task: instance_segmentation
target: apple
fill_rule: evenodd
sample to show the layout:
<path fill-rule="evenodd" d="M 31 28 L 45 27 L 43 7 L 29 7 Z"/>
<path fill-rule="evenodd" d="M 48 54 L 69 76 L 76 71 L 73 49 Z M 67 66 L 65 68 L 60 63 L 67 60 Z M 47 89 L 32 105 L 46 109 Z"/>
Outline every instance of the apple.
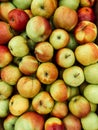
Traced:
<path fill-rule="evenodd" d="M 65 83 L 62 79 L 58 79 L 52 83 L 50 87 L 50 94 L 55 101 L 60 101 L 61 102 L 66 101 L 68 97 L 67 96 L 67 87 Z M 62 93 L 62 94 L 61 95 L 61 93 Z"/>
<path fill-rule="evenodd" d="M 16 36 L 15 36 L 11 39 L 10 40 L 8 43 L 8 47 L 12 55 L 16 57 L 22 57 L 28 54 L 29 52 L 29 48 L 27 44 L 27 40 L 22 36 L 18 35 Z"/>
<path fill-rule="evenodd" d="M 75 1 L 71 0 L 59 0 L 59 6 L 66 6 L 72 9 L 77 10 L 79 6 L 80 2 L 80 0 L 73 0 Z"/>
<path fill-rule="evenodd" d="M 56 117 L 50 117 L 45 121 L 44 130 L 65 130 L 64 125 L 61 119 L 60 119 Z"/>
<path fill-rule="evenodd" d="M 32 106 L 33 108 L 37 113 L 45 115 L 50 113 L 52 110 L 54 106 L 54 101 L 50 94 L 48 93 L 50 92 L 42 91 L 38 93 L 32 100 Z"/>
<path fill-rule="evenodd" d="M 60 48 L 66 47 L 70 39 L 69 33 L 65 30 L 63 29 L 57 28 L 59 29 L 54 29 L 51 34 L 49 38 L 49 42 L 51 43 L 55 50 L 56 49 L 57 50 L 58 49 L 62 49 Z"/>
<path fill-rule="evenodd" d="M 32 0 L 20 0 L 22 1 L 18 0 L 12 0 L 12 2 L 16 7 L 17 8 L 25 10 L 25 9 L 29 9 L 31 4 Z"/>
<path fill-rule="evenodd" d="M 37 78 L 33 78 L 28 76 L 22 76 L 18 81 L 16 87 L 17 85 L 17 89 L 20 95 L 22 95 L 24 97 L 28 98 L 32 98 L 36 95 L 38 94 L 41 89 L 41 84 Z"/>
<path fill-rule="evenodd" d="M 15 116 L 10 113 L 9 113 L 5 119 L 4 118 L 3 126 L 5 130 L 14 130 L 14 128 L 16 121 L 18 118 L 18 116 Z"/>
<path fill-rule="evenodd" d="M 79 22 L 85 20 L 90 21 L 94 23 L 95 21 L 95 16 L 96 18 L 95 13 L 93 9 L 94 8 L 88 7 L 80 7 L 77 12 L 78 16 L 78 20 Z"/>
<path fill-rule="evenodd" d="M 68 107 L 70 112 L 74 115 L 79 118 L 85 117 L 86 116 L 90 113 L 91 109 L 89 101 L 83 96 L 82 95 L 78 95 L 73 97 L 72 97 L 70 101 L 69 102 Z"/>
<path fill-rule="evenodd" d="M 41 83 L 46 84 L 50 84 L 54 82 L 58 77 L 58 69 L 54 63 L 50 62 L 44 62 L 42 63 L 38 66 L 38 68 L 36 74 L 37 77 Z"/>
<path fill-rule="evenodd" d="M 80 21 L 77 25 L 74 30 L 74 35 L 76 39 L 79 44 L 83 44 L 91 42 L 94 42 L 97 36 L 97 27 L 95 23 L 88 21 L 82 20 L 84 21 Z"/>
<path fill-rule="evenodd" d="M 19 65 L 19 70 L 25 75 L 29 75 L 27 76 L 31 75 L 36 72 L 39 65 L 39 64 L 35 56 L 31 55 L 27 54 L 29 55 L 27 55 L 23 57 L 22 56 L 21 62 L 20 60 L 18 67 Z M 29 67 L 28 68 L 28 66 L 29 66 Z"/>
<path fill-rule="evenodd" d="M 73 87 L 77 87 L 81 85 L 84 81 L 85 80 L 84 73 L 81 67 L 76 65 L 74 65 L 68 68 L 63 71 L 63 79 L 66 84 Z"/>
<path fill-rule="evenodd" d="M 97 104 L 90 102 L 91 110 L 92 112 L 96 112 L 97 110 Z"/>
<path fill-rule="evenodd" d="M 29 18 L 33 17 L 33 13 L 32 15 L 31 9 L 25 9 L 24 11 L 26 12 L 29 17 Z"/>
<path fill-rule="evenodd" d="M 86 43 L 82 45 L 77 46 L 75 50 L 75 56 L 77 61 L 84 66 L 86 66 L 97 62 L 98 60 L 98 48 L 97 44 L 96 44 L 92 42 L 90 43 Z"/>
<path fill-rule="evenodd" d="M 87 100 L 93 103 L 98 104 L 98 85 L 96 84 L 88 84 L 84 89 L 84 93 L 83 94 L 86 99 L 87 97 Z"/>
<path fill-rule="evenodd" d="M 15 85 L 19 79 L 22 75 L 22 74 L 17 66 L 13 65 L 14 64 L 10 64 L 6 66 L 1 69 L 1 78 L 2 80 L 10 85 Z"/>
<path fill-rule="evenodd" d="M 7 22 L 1 21 L 0 22 L 0 31 L 1 29 L 0 34 L 0 45 L 3 45 L 8 43 L 10 39 L 14 36 L 14 33 L 10 26 Z"/>
<path fill-rule="evenodd" d="M 90 112 L 87 116 L 80 119 L 81 120 L 82 128 L 86 130 L 97 130 L 98 128 L 98 115 L 96 113 L 92 112 Z"/>
<path fill-rule="evenodd" d="M 55 102 L 54 106 L 50 114 L 52 116 L 57 117 L 61 119 L 63 119 L 68 113 L 68 107 L 66 102 Z"/>
<path fill-rule="evenodd" d="M 68 7 L 64 6 L 60 6 L 57 8 L 56 9 L 53 16 L 53 23 L 56 28 L 62 28 L 68 31 L 69 31 L 73 30 L 76 25 L 77 25 L 78 21 L 78 16 L 76 11 Z"/>
<path fill-rule="evenodd" d="M 59 49 L 56 53 L 56 57 L 55 55 L 56 59 L 55 57 L 56 62 L 60 67 L 64 68 L 68 68 L 74 65 L 75 61 L 75 57 L 74 53 L 71 49 L 67 48 L 63 48 Z"/>
<path fill-rule="evenodd" d="M 0 100 L 6 99 L 10 97 L 13 91 L 13 87 L 2 80 L 0 78 Z"/>
<path fill-rule="evenodd" d="M 28 22 L 26 26 L 26 30 L 27 36 L 35 42 L 41 42 L 47 40 L 47 39 L 51 33 L 52 32 L 52 28 L 50 22 L 48 21 L 49 20 L 44 17 L 40 16 L 35 16 L 31 18 Z"/>
<path fill-rule="evenodd" d="M 36 15 L 42 16 L 48 19 L 52 16 L 54 12 L 58 5 L 57 0 L 50 0 L 44 1 L 46 0 L 42 1 L 44 0 L 33 0 L 31 3 L 31 12 L 32 12 L 34 16 L 38 16 Z"/>
<path fill-rule="evenodd" d="M 67 113 L 69 114 L 63 118 L 63 122 L 66 129 L 67 130 L 81 130 L 82 128 L 81 122 L 80 119 L 71 113 Z"/>
<path fill-rule="evenodd" d="M 8 14 L 8 22 L 13 29 L 19 32 L 21 32 L 25 30 L 27 23 L 29 19 L 29 16 L 28 15 L 24 10 L 16 8 L 16 9 L 11 10 Z"/>
<path fill-rule="evenodd" d="M 4 45 L 0 45 L 0 68 L 4 67 L 12 62 L 13 58 L 12 54 L 10 52 L 7 46 Z"/>
<path fill-rule="evenodd" d="M 0 100 L 0 118 L 5 118 L 9 113 L 9 99 L 4 99 Z"/>
<path fill-rule="evenodd" d="M 44 120 L 43 116 L 35 112 L 26 112 L 20 116 L 17 120 L 15 124 L 15 129 L 13 130 L 20 130 L 21 129 L 26 130 L 30 129 L 28 130 L 43 130 L 44 126 Z"/>
<path fill-rule="evenodd" d="M 19 94 L 16 94 L 12 96 L 9 101 L 9 110 L 12 115 L 16 116 L 20 116 L 21 115 L 28 110 L 29 106 L 29 99 L 24 97 Z"/>
<path fill-rule="evenodd" d="M 52 45 L 47 41 L 43 42 L 40 42 L 36 44 L 34 51 L 35 57 L 36 57 L 38 61 L 43 62 L 47 62 L 51 60 L 53 56 L 54 52 L 54 49 Z M 47 48 L 47 52 L 46 50 Z"/>
<path fill-rule="evenodd" d="M 96 1 L 97 0 L 89 0 L 91 1 L 87 0 L 80 0 L 80 6 L 85 7 L 85 6 L 89 7 L 93 7 Z"/>

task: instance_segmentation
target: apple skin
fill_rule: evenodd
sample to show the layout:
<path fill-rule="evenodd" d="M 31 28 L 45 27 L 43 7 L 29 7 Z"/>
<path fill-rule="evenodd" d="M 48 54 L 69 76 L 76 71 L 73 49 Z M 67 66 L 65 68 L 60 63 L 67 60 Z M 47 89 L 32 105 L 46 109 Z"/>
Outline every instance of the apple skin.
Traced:
<path fill-rule="evenodd" d="M 44 62 L 42 63 L 38 66 L 38 68 L 36 74 L 37 77 L 41 83 L 46 84 L 50 84 L 54 82 L 58 77 L 58 70 L 55 64 L 51 62 Z"/>
<path fill-rule="evenodd" d="M 55 11 L 53 17 L 53 23 L 56 28 L 62 28 L 68 31 L 69 31 L 73 30 L 76 25 L 77 25 L 78 21 L 78 16 L 76 11 L 68 7 L 64 6 L 59 6 Z"/>
<path fill-rule="evenodd" d="M 26 26 L 26 30 L 27 36 L 35 42 L 40 42 L 44 41 L 48 38 L 52 31 L 52 28 L 50 22 L 48 21 L 49 20 L 41 16 L 35 16 L 31 18 L 28 22 Z"/>
<path fill-rule="evenodd" d="M 92 43 L 86 43 L 82 45 L 78 46 L 77 47 L 75 50 L 75 56 L 78 62 L 84 66 L 85 66 L 96 63 L 98 60 L 98 47 L 95 43 L 91 42 Z"/>
<path fill-rule="evenodd" d="M 35 130 L 33 129 L 38 130 L 43 130 L 44 126 L 44 120 L 43 116 L 35 112 L 26 112 L 20 116 L 17 120 L 15 124 L 15 130 L 23 129 L 24 130 L 30 129 L 31 130 Z"/>
<path fill-rule="evenodd" d="M 13 58 L 12 54 L 10 52 L 7 46 L 4 45 L 0 45 L 0 68 L 4 67 L 12 62 Z"/>
<path fill-rule="evenodd" d="M 28 14 L 23 10 L 21 9 L 16 8 L 16 9 L 11 10 L 8 14 L 8 22 L 13 29 L 19 32 L 21 32 L 25 30 L 27 22 L 28 22 L 29 18 Z"/>
<path fill-rule="evenodd" d="M 82 128 L 81 122 L 80 119 L 71 113 L 68 114 L 68 115 L 63 118 L 63 122 L 66 129 L 67 130 L 81 130 Z"/>
<path fill-rule="evenodd" d="M 97 36 L 97 27 L 95 23 L 88 21 L 82 20 L 84 21 L 80 21 L 77 25 L 74 30 L 74 35 L 76 39 L 79 44 L 83 44 L 91 42 L 94 42 Z"/>
<path fill-rule="evenodd" d="M 36 57 L 38 61 L 43 62 L 47 62 L 51 60 L 53 56 L 54 52 L 54 48 L 53 47 L 49 42 L 45 41 L 46 42 L 40 42 L 36 44 L 34 51 L 35 57 Z M 47 47 L 47 52 L 46 50 Z"/>
<path fill-rule="evenodd" d="M 82 95 L 79 95 L 72 97 L 70 101 L 69 102 L 68 107 L 69 105 L 69 111 L 74 115 L 79 118 L 81 118 L 87 116 L 91 110 L 90 104 L 88 100 L 83 96 Z M 84 111 L 84 106 L 86 108 Z"/>
<path fill-rule="evenodd" d="M 42 1 L 44 0 L 33 0 L 31 3 L 31 12 L 32 12 L 34 16 L 38 16 L 36 15 L 42 16 L 48 19 L 49 18 L 53 15 L 54 12 L 58 5 L 57 1 L 55 0 L 50 0 L 44 1 L 46 0 Z"/>
<path fill-rule="evenodd" d="M 88 7 L 93 7 L 96 1 L 97 0 L 89 0 L 91 1 L 87 0 L 80 0 L 80 6 L 85 7 L 85 6 Z"/>

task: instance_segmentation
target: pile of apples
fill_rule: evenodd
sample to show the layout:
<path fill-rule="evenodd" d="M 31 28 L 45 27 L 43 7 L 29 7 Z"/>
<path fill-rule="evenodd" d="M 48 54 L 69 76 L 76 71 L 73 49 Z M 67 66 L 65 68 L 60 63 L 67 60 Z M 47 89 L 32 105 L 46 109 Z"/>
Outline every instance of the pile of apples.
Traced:
<path fill-rule="evenodd" d="M 98 1 L 92 0 L 0 0 L 0 121 L 2 126 L 4 130 L 83 130 L 98 130 L 98 72 L 98 45 L 96 44 L 97 32 L 96 17 L 94 9 L 95 5 Z"/>

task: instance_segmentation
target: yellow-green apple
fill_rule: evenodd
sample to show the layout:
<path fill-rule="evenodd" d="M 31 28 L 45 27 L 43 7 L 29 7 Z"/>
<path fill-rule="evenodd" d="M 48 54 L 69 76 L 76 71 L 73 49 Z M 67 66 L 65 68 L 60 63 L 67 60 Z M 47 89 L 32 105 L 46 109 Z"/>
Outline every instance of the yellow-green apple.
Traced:
<path fill-rule="evenodd" d="M 58 69 L 54 63 L 50 62 L 44 62 L 42 63 L 38 66 L 38 68 L 36 74 L 37 77 L 41 83 L 46 84 L 50 84 L 54 82 L 58 77 L 58 72 L 59 74 Z"/>
<path fill-rule="evenodd" d="M 98 104 L 98 85 L 97 84 L 93 85 L 95 84 L 88 84 L 84 89 L 84 93 L 83 94 L 86 99 L 87 97 L 87 100 L 93 103 Z"/>
<path fill-rule="evenodd" d="M 57 28 L 59 29 L 54 29 L 51 34 L 49 38 L 49 42 L 51 43 L 55 50 L 56 49 L 57 50 L 58 49 L 62 49 L 60 48 L 66 47 L 70 39 L 69 33 L 65 30 L 63 29 Z"/>
<path fill-rule="evenodd" d="M 38 16 L 36 15 L 42 16 L 48 19 L 52 16 L 54 12 L 58 5 L 58 4 L 57 0 L 46 0 L 48 1 L 44 0 L 33 0 L 31 3 L 31 10 L 34 16 Z"/>
<path fill-rule="evenodd" d="M 84 67 L 84 71 L 85 79 L 88 83 L 94 84 L 98 84 L 98 63 L 95 63 Z"/>
<path fill-rule="evenodd" d="M 82 128 L 86 130 L 97 130 L 98 128 L 98 115 L 94 112 L 90 112 L 87 116 L 80 119 L 81 121 Z"/>
<path fill-rule="evenodd" d="M 36 95 L 38 94 L 41 89 L 41 84 L 37 78 L 33 78 L 28 76 L 23 76 L 18 80 L 17 85 L 17 89 L 20 95 L 22 95 L 24 97 L 28 98 L 32 98 Z"/>
<path fill-rule="evenodd" d="M 74 65 L 70 67 L 65 69 L 63 72 L 63 79 L 66 84 L 73 87 L 77 87 L 81 85 L 84 81 L 85 79 L 83 70 L 80 66 Z"/>
<path fill-rule="evenodd" d="M 0 19 L 4 21 L 8 22 L 8 13 L 12 10 L 16 8 L 12 2 L 8 1 L 7 2 L 3 1 L 0 3 Z"/>
<path fill-rule="evenodd" d="M 10 113 L 9 113 L 5 119 L 4 118 L 3 126 L 5 130 L 14 130 L 14 128 L 16 121 L 18 118 L 18 116 L 15 116 Z"/>
<path fill-rule="evenodd" d="M 68 7 L 64 6 L 60 6 L 57 8 L 56 9 L 53 16 L 53 23 L 56 28 L 62 28 L 68 31 L 69 31 L 73 30 L 76 25 L 77 25 L 78 21 L 78 16 L 76 11 Z"/>
<path fill-rule="evenodd" d="M 97 104 L 90 102 L 91 110 L 92 112 L 96 112 L 97 110 Z"/>
<path fill-rule="evenodd" d="M 19 129 L 28 130 L 43 130 L 44 128 L 44 117 L 41 115 L 35 112 L 26 112 L 20 116 L 17 120 L 15 124 L 15 129 L 13 130 L 21 130 Z"/>
<path fill-rule="evenodd" d="M 52 110 L 54 106 L 54 101 L 50 94 L 48 93 L 50 92 L 42 91 L 38 93 L 32 100 L 32 106 L 35 111 L 40 114 L 45 114 L 43 115 L 49 114 Z"/>
<path fill-rule="evenodd" d="M 67 130 L 81 130 L 82 128 L 81 122 L 80 119 L 71 113 L 67 113 L 69 114 L 63 118 L 63 122 L 66 129 Z"/>
<path fill-rule="evenodd" d="M 93 8 L 89 7 L 80 7 L 77 12 L 78 16 L 78 20 L 79 22 L 85 20 L 93 22 L 95 22 L 95 14 Z"/>
<path fill-rule="evenodd" d="M 29 106 L 29 99 L 24 97 L 19 94 L 16 94 L 12 96 L 9 101 L 9 110 L 12 115 L 16 116 L 20 116 L 21 115 L 28 110 Z"/>
<path fill-rule="evenodd" d="M 9 98 L 11 95 L 13 91 L 13 87 L 2 80 L 0 78 L 0 100 Z"/>
<path fill-rule="evenodd" d="M 0 45 L 0 68 L 4 67 L 12 62 L 13 58 L 12 54 L 10 52 L 7 46 L 4 45 Z"/>
<path fill-rule="evenodd" d="M 13 65 L 14 64 L 10 64 L 2 68 L 1 73 L 1 79 L 10 85 L 15 85 L 19 79 L 22 75 L 22 74 L 17 66 Z"/>
<path fill-rule="evenodd" d="M 57 117 L 63 119 L 68 113 L 68 107 L 66 102 L 55 102 L 54 106 L 50 114 L 52 116 Z"/>
<path fill-rule="evenodd" d="M 80 6 L 85 7 L 85 6 L 88 7 L 93 7 L 96 1 L 97 0 L 80 0 Z"/>
<path fill-rule="evenodd" d="M 32 14 L 31 9 L 25 9 L 24 11 L 28 14 L 29 18 L 33 17 L 33 12 Z"/>
<path fill-rule="evenodd" d="M 77 46 L 77 48 L 75 50 L 75 56 L 78 62 L 83 65 L 86 66 L 97 62 L 98 60 L 98 45 L 92 42 L 93 43 L 86 43 L 82 45 Z"/>
<path fill-rule="evenodd" d="M 28 15 L 24 10 L 16 8 L 16 9 L 11 10 L 8 14 L 8 22 L 13 29 L 19 32 L 21 32 L 25 30 L 27 23 L 29 19 L 29 16 Z"/>
<path fill-rule="evenodd" d="M 52 83 L 50 87 L 50 94 L 55 101 L 60 101 L 61 102 L 66 101 L 68 97 L 67 92 L 67 87 L 65 83 L 62 79 L 58 79 Z M 61 95 L 61 93 L 62 93 L 62 94 Z"/>
<path fill-rule="evenodd" d="M 63 123 L 61 119 L 56 117 L 49 117 L 45 122 L 44 126 L 44 130 L 55 130 L 53 129 L 58 130 L 65 130 L 64 124 Z"/>
<path fill-rule="evenodd" d="M 95 23 L 91 22 L 86 20 L 87 21 L 84 20 L 82 21 L 80 21 L 77 25 L 74 30 L 74 35 L 76 39 L 79 44 L 83 44 L 91 42 L 94 42 L 97 36 L 97 27 Z"/>
<path fill-rule="evenodd" d="M 0 118 L 5 118 L 9 113 L 9 99 L 7 98 L 8 99 L 4 99 L 0 100 Z"/>
<path fill-rule="evenodd" d="M 29 9 L 31 4 L 32 0 L 20 0 L 22 1 L 18 0 L 12 0 L 12 2 L 15 6 L 17 8 L 24 9 L 22 10 Z"/>
<path fill-rule="evenodd" d="M 70 101 L 69 100 L 68 108 L 69 106 L 69 111 L 74 115 L 79 118 L 85 117 L 86 116 L 90 113 L 91 109 L 89 101 L 83 96 L 82 95 L 79 95 L 72 97 Z M 84 108 L 85 108 L 85 109 L 84 110 Z"/>
<path fill-rule="evenodd" d="M 77 10 L 79 6 L 80 2 L 80 0 L 73 0 L 75 1 L 71 0 L 59 0 L 59 6 L 66 6 L 72 9 Z"/>
<path fill-rule="evenodd" d="M 0 31 L 1 29 L 0 34 L 0 45 L 3 44 L 7 44 L 12 37 L 14 36 L 14 32 L 12 30 L 10 26 L 7 22 L 1 21 L 0 22 Z"/>
<path fill-rule="evenodd" d="M 53 46 L 47 41 L 43 41 L 45 42 L 40 42 L 36 44 L 34 51 L 34 53 L 38 61 L 43 62 L 47 62 L 51 60 L 54 54 L 54 50 Z M 47 52 L 46 50 L 47 47 Z"/>
<path fill-rule="evenodd" d="M 19 70 L 25 75 L 30 75 L 36 72 L 39 65 L 38 61 L 37 61 L 36 57 L 35 57 L 32 55 L 27 55 L 23 57 L 22 57 L 21 61 L 19 63 Z M 28 68 L 28 66 L 29 66 L 29 67 Z"/>
<path fill-rule="evenodd" d="M 40 42 L 44 41 L 48 38 L 52 31 L 52 28 L 50 22 L 48 21 L 49 20 L 44 17 L 40 16 L 35 16 L 31 18 L 30 19 L 27 24 L 26 26 L 26 30 L 27 36 L 35 42 Z"/>
<path fill-rule="evenodd" d="M 75 56 L 73 51 L 69 48 L 62 48 L 58 50 L 55 55 L 57 56 L 55 56 L 56 58 L 55 59 L 57 64 L 61 67 L 66 68 L 68 68 L 74 65 L 75 61 Z"/>
<path fill-rule="evenodd" d="M 28 54 L 29 52 L 29 48 L 27 44 L 27 40 L 22 36 L 18 35 L 16 36 L 15 36 L 11 39 L 10 40 L 8 43 L 8 47 L 12 55 L 16 57 L 22 57 Z"/>

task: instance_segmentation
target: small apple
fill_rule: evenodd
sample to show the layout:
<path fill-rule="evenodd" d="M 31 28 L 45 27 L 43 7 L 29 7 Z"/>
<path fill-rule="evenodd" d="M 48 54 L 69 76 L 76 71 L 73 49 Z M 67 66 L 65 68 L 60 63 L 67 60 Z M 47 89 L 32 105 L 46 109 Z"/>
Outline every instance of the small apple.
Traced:
<path fill-rule="evenodd" d="M 47 62 L 51 60 L 53 56 L 54 52 L 54 48 L 53 47 L 49 42 L 45 41 L 46 42 L 40 42 L 36 44 L 34 51 L 34 53 L 38 61 L 43 62 Z M 47 52 L 46 50 L 47 47 Z"/>
<path fill-rule="evenodd" d="M 16 9 L 11 10 L 8 14 L 8 22 L 13 29 L 19 32 L 21 32 L 25 30 L 27 23 L 29 19 L 29 16 L 28 15 L 24 10 L 16 8 Z"/>
<path fill-rule="evenodd" d="M 35 16 L 31 18 L 30 19 L 27 24 L 26 26 L 26 30 L 27 36 L 35 42 L 40 42 L 44 41 L 48 38 L 52 31 L 52 28 L 50 22 L 48 21 L 49 20 L 44 17 L 40 16 Z"/>
<path fill-rule="evenodd" d="M 68 115 L 63 118 L 63 122 L 66 129 L 67 130 L 81 130 L 82 128 L 81 122 L 80 119 L 71 113 L 68 114 Z"/>
<path fill-rule="evenodd" d="M 63 71 L 63 79 L 66 84 L 73 87 L 77 87 L 81 85 L 84 81 L 85 80 L 84 73 L 81 67 L 79 66 L 74 65 L 68 68 Z"/>
<path fill-rule="evenodd" d="M 40 114 L 45 114 L 43 115 L 48 114 L 52 111 L 52 110 L 54 106 L 54 101 L 50 94 L 49 93 L 45 91 L 42 91 L 38 93 L 32 100 L 32 106 L 35 111 Z"/>
<path fill-rule="evenodd" d="M 48 19 L 49 18 L 53 15 L 54 12 L 58 5 L 57 2 L 57 0 L 50 0 L 44 1 L 46 0 L 42 1 L 44 0 L 33 0 L 31 3 L 31 10 L 34 16 L 38 16 L 36 15 L 42 16 Z"/>
<path fill-rule="evenodd" d="M 7 46 L 4 45 L 0 45 L 0 68 L 4 67 L 12 62 L 13 58 L 12 54 L 10 52 Z"/>
<path fill-rule="evenodd" d="M 28 110 L 29 106 L 29 99 L 21 96 L 20 94 L 16 94 L 12 96 L 9 101 L 9 110 L 12 115 L 16 116 L 20 116 L 21 115 Z"/>
<path fill-rule="evenodd" d="M 78 21 L 78 16 L 76 11 L 68 7 L 64 6 L 60 6 L 57 8 L 56 9 L 53 16 L 53 23 L 56 28 L 62 28 L 68 31 L 74 30 L 72 29 L 77 25 Z"/>
<path fill-rule="evenodd" d="M 54 82 L 58 77 L 58 70 L 55 64 L 51 62 L 44 62 L 42 63 L 38 66 L 38 68 L 36 74 L 37 77 L 41 83 L 46 84 L 50 84 Z"/>
<path fill-rule="evenodd" d="M 76 39 L 79 44 L 83 44 L 91 42 L 94 42 L 97 36 L 97 27 L 95 23 L 88 21 L 80 21 L 77 25 L 74 30 L 74 35 Z"/>
<path fill-rule="evenodd" d="M 25 9 L 24 11 L 26 12 L 29 17 L 29 18 L 33 17 L 33 13 L 32 15 L 31 9 Z"/>
<path fill-rule="evenodd" d="M 75 56 L 77 61 L 81 64 L 85 66 L 95 63 L 98 61 L 98 48 L 97 44 L 96 44 L 92 42 L 93 43 L 86 43 L 82 45 L 77 46 L 75 50 Z"/>
<path fill-rule="evenodd" d="M 67 96 L 67 87 L 65 83 L 62 79 L 58 79 L 52 83 L 50 87 L 50 94 L 55 101 L 60 101 L 61 102 L 66 101 L 68 97 Z M 62 93 L 62 94 L 61 95 L 61 93 Z"/>
<path fill-rule="evenodd" d="M 96 1 L 97 0 L 80 0 L 80 6 L 85 7 L 85 6 L 88 7 L 93 7 Z"/>
<path fill-rule="evenodd" d="M 28 54 L 29 52 L 29 48 L 27 44 L 27 40 L 22 36 L 18 35 L 16 36 L 14 36 L 8 43 L 8 47 L 12 55 L 16 57 L 22 57 Z"/>
<path fill-rule="evenodd" d="M 69 111 L 74 115 L 79 118 L 86 117 L 89 113 L 91 110 L 90 104 L 88 100 L 84 97 L 82 95 L 79 95 L 72 97 L 70 101 L 69 102 L 68 107 L 69 105 Z M 85 108 L 85 109 L 84 110 L 84 108 Z"/>
<path fill-rule="evenodd" d="M 91 110 L 92 112 L 96 112 L 97 110 L 97 104 L 90 102 Z"/>
<path fill-rule="evenodd" d="M 54 29 L 51 34 L 49 38 L 49 42 L 51 43 L 55 50 L 56 49 L 57 50 L 58 49 L 62 49 L 60 48 L 66 47 L 70 39 L 69 33 L 65 30 L 63 29 L 58 28 L 60 29 Z"/>
<path fill-rule="evenodd" d="M 56 53 L 56 57 L 55 60 L 56 58 L 56 62 L 60 67 L 67 68 L 73 66 L 75 62 L 75 57 L 74 53 L 71 49 L 67 48 L 63 48 L 59 49 Z"/>
<path fill-rule="evenodd" d="M 10 64 L 6 66 L 1 69 L 1 78 L 2 80 L 10 85 L 15 85 L 19 79 L 22 75 L 22 74 L 17 66 Z"/>

